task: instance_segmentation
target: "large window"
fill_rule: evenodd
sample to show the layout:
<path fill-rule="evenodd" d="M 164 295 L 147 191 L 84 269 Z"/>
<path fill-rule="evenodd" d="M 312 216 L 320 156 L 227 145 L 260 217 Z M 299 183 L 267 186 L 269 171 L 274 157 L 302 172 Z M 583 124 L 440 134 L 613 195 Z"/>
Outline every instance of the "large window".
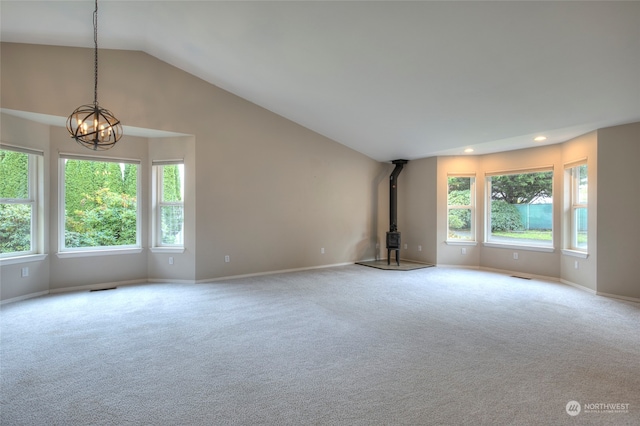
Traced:
<path fill-rule="evenodd" d="M 13 257 L 38 253 L 41 249 L 38 245 L 39 207 L 39 181 L 41 173 L 38 172 L 42 161 L 42 154 L 18 148 L 14 148 L 3 145 L 0 151 L 0 257 Z"/>
<path fill-rule="evenodd" d="M 154 223 L 155 221 L 155 247 L 182 247 L 184 243 L 184 164 L 181 162 L 154 162 L 153 171 L 156 179 L 155 186 L 155 197 L 156 201 Z"/>
<path fill-rule="evenodd" d="M 448 176 L 448 196 L 447 201 L 448 217 L 447 221 L 448 225 L 448 231 L 447 240 L 452 241 L 475 241 L 475 232 L 474 228 L 475 217 L 474 196 L 475 178 L 470 176 Z"/>
<path fill-rule="evenodd" d="M 553 247 L 553 204 L 552 200 L 553 170 L 542 170 L 519 173 L 489 174 L 487 178 L 488 198 L 487 242 L 513 244 L 532 246 Z"/>
<path fill-rule="evenodd" d="M 587 237 L 588 225 L 587 221 L 588 215 L 588 176 L 587 164 L 581 164 L 567 169 L 570 180 L 570 185 L 571 223 L 570 221 L 571 236 L 570 249 L 584 251 L 586 251 L 588 246 L 587 241 Z"/>
<path fill-rule="evenodd" d="M 88 250 L 140 247 L 138 202 L 139 162 L 135 161 L 90 158 L 71 155 L 61 155 L 61 198 L 62 202 L 61 227 L 63 234 L 61 238 L 61 250 Z"/>

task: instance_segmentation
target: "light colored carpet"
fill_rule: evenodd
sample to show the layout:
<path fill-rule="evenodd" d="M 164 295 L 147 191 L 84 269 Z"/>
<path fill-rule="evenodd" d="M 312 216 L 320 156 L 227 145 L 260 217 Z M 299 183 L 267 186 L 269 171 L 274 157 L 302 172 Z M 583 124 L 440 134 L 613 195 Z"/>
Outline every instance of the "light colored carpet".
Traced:
<path fill-rule="evenodd" d="M 56 294 L 4 305 L 0 312 L 1 425 L 308 425 L 552 425 L 573 424 L 640 425 L 640 305 L 596 296 L 560 284 L 523 280 L 496 273 L 436 267 L 401 273 L 353 265 L 341 267 L 193 285 L 161 284 L 122 287 L 111 291 Z M 586 412 L 589 404 L 628 404 L 626 413 Z M 573 418 L 566 412 L 566 404 L 573 399 L 581 404 L 582 412 Z"/>

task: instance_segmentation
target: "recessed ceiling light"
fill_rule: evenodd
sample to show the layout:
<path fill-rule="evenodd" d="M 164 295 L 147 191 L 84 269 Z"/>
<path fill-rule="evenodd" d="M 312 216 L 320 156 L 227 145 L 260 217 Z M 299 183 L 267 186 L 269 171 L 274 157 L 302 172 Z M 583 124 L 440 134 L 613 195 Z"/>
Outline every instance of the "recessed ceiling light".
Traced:
<path fill-rule="evenodd" d="M 538 136 L 534 138 L 534 141 L 539 142 L 545 141 L 548 138 L 545 136 Z"/>
<path fill-rule="evenodd" d="M 472 148 L 468 148 L 464 150 L 465 153 L 469 153 L 474 152 L 474 149 Z"/>

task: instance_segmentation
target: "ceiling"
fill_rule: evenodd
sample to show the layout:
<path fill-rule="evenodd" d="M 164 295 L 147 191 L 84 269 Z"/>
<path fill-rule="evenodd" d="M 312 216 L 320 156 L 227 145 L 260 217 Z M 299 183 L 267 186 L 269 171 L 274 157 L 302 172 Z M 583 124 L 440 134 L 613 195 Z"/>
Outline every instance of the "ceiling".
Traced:
<path fill-rule="evenodd" d="M 640 2 L 498 2 L 304 1 L 286 2 L 256 1 L 99 1 L 99 47 L 143 51 L 379 161 L 459 154 L 471 147 L 476 155 L 540 145 L 532 139 L 541 134 L 549 138 L 541 144 L 558 143 L 595 129 L 640 120 Z M 92 26 L 93 1 L 1 1 L 1 41 L 57 45 L 93 47 Z"/>

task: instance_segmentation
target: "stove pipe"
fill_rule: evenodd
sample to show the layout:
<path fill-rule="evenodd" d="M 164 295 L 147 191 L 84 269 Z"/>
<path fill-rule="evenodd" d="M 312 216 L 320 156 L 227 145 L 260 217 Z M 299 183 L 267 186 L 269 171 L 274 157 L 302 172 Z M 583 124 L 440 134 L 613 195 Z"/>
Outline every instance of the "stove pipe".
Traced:
<path fill-rule="evenodd" d="M 390 176 L 390 232 L 397 232 L 397 179 L 399 175 L 403 168 L 404 164 L 408 163 L 408 160 L 403 160 L 399 159 L 391 162 L 396 165 Z"/>

